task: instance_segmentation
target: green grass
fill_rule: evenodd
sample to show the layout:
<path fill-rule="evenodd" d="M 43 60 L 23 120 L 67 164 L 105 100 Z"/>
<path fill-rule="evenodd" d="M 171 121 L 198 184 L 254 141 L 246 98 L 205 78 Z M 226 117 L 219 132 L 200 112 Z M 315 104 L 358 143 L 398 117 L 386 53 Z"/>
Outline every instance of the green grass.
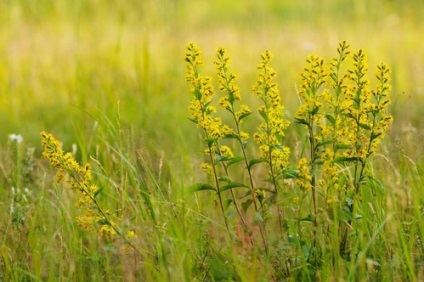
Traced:
<path fill-rule="evenodd" d="M 424 275 L 424 238 L 422 177 L 424 170 L 422 131 L 423 101 L 424 50 L 422 42 L 424 4 L 420 1 L 347 1 L 210 1 L 96 1 L 43 1 L 20 0 L 0 2 L 0 163 L 0 280 L 9 281 L 92 281 L 108 280 L 149 281 L 201 281 L 222 280 L 263 281 L 272 280 L 421 281 Z M 267 49 L 274 54 L 273 64 L 288 118 L 292 120 L 299 103 L 296 92 L 306 56 L 317 53 L 327 59 L 334 56 L 337 43 L 347 40 L 354 50 L 361 48 L 367 52 L 371 69 L 382 60 L 392 68 L 392 110 L 394 121 L 379 153 L 372 158 L 373 175 L 383 183 L 365 188 L 359 208 L 363 217 L 357 224 L 351 260 L 324 251 L 319 264 L 308 264 L 297 249 L 286 248 L 289 243 L 282 244 L 268 258 L 259 252 L 247 253 L 242 243 L 231 245 L 226 234 L 225 225 L 212 193 L 189 193 L 189 187 L 205 178 L 198 168 L 204 157 L 201 134 L 188 119 L 187 106 L 191 98 L 185 79 L 185 45 L 194 40 L 204 51 L 206 65 L 201 72 L 214 74 L 213 63 L 216 47 L 226 47 L 232 59 L 231 67 L 238 75 L 244 101 L 254 108 L 259 104 L 252 91 L 260 54 Z M 64 151 L 71 151 L 75 143 L 77 161 L 92 164 L 95 181 L 104 189 L 99 196 L 100 203 L 123 218 L 123 227 L 137 232 L 134 242 L 140 253 L 136 253 L 121 240 L 111 244 L 78 227 L 74 219 L 80 212 L 73 203 L 79 198 L 76 192 L 54 183 L 54 170 L 43 157 L 39 134 L 43 129 L 52 133 L 63 142 Z M 291 125 L 287 132 L 286 145 L 296 151 L 300 134 L 299 126 Z M 22 135 L 24 141 L 18 146 L 7 137 L 13 133 Z M 323 236 L 318 239 L 323 245 L 335 243 Z M 292 258 L 291 265 L 283 264 L 286 257 Z"/>

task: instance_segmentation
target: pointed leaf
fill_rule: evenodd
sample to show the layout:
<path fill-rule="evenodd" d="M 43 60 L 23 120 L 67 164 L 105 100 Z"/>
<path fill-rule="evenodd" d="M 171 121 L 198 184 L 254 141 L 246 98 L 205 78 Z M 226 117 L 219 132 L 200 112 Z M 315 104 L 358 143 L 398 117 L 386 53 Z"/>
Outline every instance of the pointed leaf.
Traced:
<path fill-rule="evenodd" d="M 298 123 L 303 124 L 307 126 L 308 127 L 309 127 L 309 123 L 305 120 L 303 119 L 297 119 L 296 117 L 295 122 Z"/>
<path fill-rule="evenodd" d="M 356 161 L 359 159 L 356 157 L 339 157 L 334 160 L 335 163 L 342 162 L 349 162 Z"/>
<path fill-rule="evenodd" d="M 246 213 L 248 209 L 251 205 L 253 203 L 252 199 L 249 199 L 247 200 L 241 204 L 242 206 L 243 211 Z"/>
<path fill-rule="evenodd" d="M 295 169 L 284 169 L 283 172 L 283 177 L 287 179 L 296 178 L 300 177 L 299 176 L 299 171 Z"/>
<path fill-rule="evenodd" d="M 202 96 L 202 93 L 197 89 L 195 89 L 193 95 L 194 93 L 194 95 L 197 100 L 200 100 Z"/>
<path fill-rule="evenodd" d="M 238 122 L 239 122 L 243 119 L 252 114 L 252 112 L 248 112 L 248 113 L 243 114 L 238 118 Z"/>
<path fill-rule="evenodd" d="M 336 121 L 334 117 L 332 115 L 328 114 L 325 115 L 328 121 L 334 126 L 336 125 Z"/>
<path fill-rule="evenodd" d="M 210 138 L 205 140 L 209 148 L 210 147 L 216 142 L 216 139 Z"/>
<path fill-rule="evenodd" d="M 300 244 L 300 242 L 299 238 L 291 235 L 290 234 L 287 238 L 287 240 L 289 243 L 296 244 Z"/>
<path fill-rule="evenodd" d="M 380 136 L 382 133 L 372 133 L 371 138 L 370 142 L 371 141 L 372 141 Z"/>
<path fill-rule="evenodd" d="M 310 113 L 313 115 L 314 115 L 319 111 L 319 107 L 315 107 Z"/>
<path fill-rule="evenodd" d="M 198 121 L 196 119 L 188 118 L 187 117 L 188 120 L 196 124 L 198 124 Z"/>
<path fill-rule="evenodd" d="M 364 129 L 369 130 L 371 130 L 371 127 L 369 125 L 361 123 L 359 123 L 359 126 Z"/>
<path fill-rule="evenodd" d="M 103 185 L 101 188 L 99 188 L 96 192 L 95 190 L 94 197 L 95 199 L 104 189 Z"/>
<path fill-rule="evenodd" d="M 223 136 L 223 139 L 235 139 L 239 140 L 240 139 L 238 135 L 233 133 L 229 134 L 227 134 Z"/>
<path fill-rule="evenodd" d="M 268 120 L 269 120 L 267 115 L 265 111 L 259 111 L 259 113 L 264 120 L 264 121 L 268 122 Z"/>
<path fill-rule="evenodd" d="M 197 183 L 189 188 L 190 193 L 191 192 L 194 192 L 206 190 L 211 190 L 216 192 L 216 191 L 215 187 L 210 184 L 204 183 Z"/>
<path fill-rule="evenodd" d="M 351 149 L 352 147 L 351 145 L 343 144 L 336 144 L 336 149 Z"/>
<path fill-rule="evenodd" d="M 250 169 L 253 165 L 264 162 L 266 161 L 263 159 L 253 159 L 249 161 L 248 168 Z"/>
<path fill-rule="evenodd" d="M 224 182 L 230 183 L 232 181 L 227 177 L 218 177 L 218 180 Z"/>
<path fill-rule="evenodd" d="M 229 166 L 233 164 L 237 163 L 244 160 L 244 157 L 240 156 L 239 157 L 235 157 L 230 160 L 229 159 L 228 166 Z"/>
<path fill-rule="evenodd" d="M 252 191 L 250 190 L 248 191 L 244 194 L 244 195 L 240 197 L 241 199 L 251 195 L 252 193 Z"/>
<path fill-rule="evenodd" d="M 218 155 L 217 157 L 216 155 L 215 162 L 217 163 L 231 160 L 232 158 L 233 157 L 223 156 Z"/>
<path fill-rule="evenodd" d="M 220 188 L 220 192 L 222 192 L 230 189 L 237 188 L 248 188 L 250 187 L 245 185 L 245 184 L 237 182 L 232 182 Z"/>
<path fill-rule="evenodd" d="M 230 206 L 233 201 L 232 199 L 227 199 L 224 204 L 226 210 L 229 206 Z"/>
<path fill-rule="evenodd" d="M 313 222 L 313 215 L 311 214 L 307 215 L 309 216 L 300 219 L 301 223 L 302 221 L 305 222 Z"/>

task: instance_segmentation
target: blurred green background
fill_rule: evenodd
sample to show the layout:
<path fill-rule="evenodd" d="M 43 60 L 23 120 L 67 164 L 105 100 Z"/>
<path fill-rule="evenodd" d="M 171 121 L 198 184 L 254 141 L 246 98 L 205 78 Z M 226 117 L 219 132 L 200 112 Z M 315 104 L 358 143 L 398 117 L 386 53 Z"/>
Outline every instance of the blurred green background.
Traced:
<path fill-rule="evenodd" d="M 51 131 L 67 144 L 75 142 L 77 131 L 87 138 L 93 134 L 94 120 L 99 112 L 113 119 L 119 110 L 120 118 L 152 144 L 170 156 L 199 141 L 196 131 L 186 118 L 186 107 L 190 98 L 185 80 L 184 48 L 189 41 L 195 41 L 204 52 L 206 59 L 205 73 L 213 74 L 214 53 L 218 47 L 226 47 L 232 59 L 232 69 L 239 74 L 243 98 L 253 105 L 256 99 L 251 92 L 261 51 L 270 50 L 274 55 L 273 65 L 278 75 L 278 81 L 288 117 L 294 113 L 298 104 L 296 89 L 305 58 L 312 53 L 328 59 L 336 55 L 336 46 L 344 39 L 351 44 L 352 50 L 363 49 L 368 53 L 371 74 L 379 61 L 387 62 L 393 69 L 392 109 L 395 116 L 390 138 L 399 139 L 414 152 L 420 150 L 424 109 L 424 85 L 423 1 L 377 0 L 302 1 L 252 0 L 215 1 L 185 0 L 134 1 L 2 0 L 0 7 L 0 144 L 6 144 L 8 133 L 23 134 L 24 139 L 38 145 L 40 130 Z"/>

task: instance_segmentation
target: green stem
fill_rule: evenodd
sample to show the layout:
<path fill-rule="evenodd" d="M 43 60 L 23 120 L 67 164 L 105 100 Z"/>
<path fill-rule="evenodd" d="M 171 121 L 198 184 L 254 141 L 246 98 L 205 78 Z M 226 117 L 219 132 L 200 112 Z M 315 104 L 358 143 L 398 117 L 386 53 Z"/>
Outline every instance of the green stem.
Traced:
<path fill-rule="evenodd" d="M 218 197 L 221 210 L 221 212 L 224 218 L 225 224 L 230 240 L 232 241 L 233 238 L 232 237 L 229 226 L 227 217 L 225 213 L 225 209 L 223 204 L 222 197 L 220 190 L 220 187 L 218 177 L 213 158 L 212 149 L 210 144 L 208 147 L 209 148 L 209 152 L 210 162 L 212 166 L 213 170 L 215 184 L 216 186 L 216 190 Z"/>

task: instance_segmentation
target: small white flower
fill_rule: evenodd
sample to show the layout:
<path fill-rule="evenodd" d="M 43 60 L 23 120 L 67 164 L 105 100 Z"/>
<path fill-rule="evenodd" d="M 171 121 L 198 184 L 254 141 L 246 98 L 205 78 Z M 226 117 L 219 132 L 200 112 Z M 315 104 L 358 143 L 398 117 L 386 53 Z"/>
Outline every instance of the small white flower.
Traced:
<path fill-rule="evenodd" d="M 23 141 L 23 137 L 19 134 L 10 134 L 9 136 L 9 140 L 13 142 L 15 142 L 19 144 L 20 143 Z"/>

